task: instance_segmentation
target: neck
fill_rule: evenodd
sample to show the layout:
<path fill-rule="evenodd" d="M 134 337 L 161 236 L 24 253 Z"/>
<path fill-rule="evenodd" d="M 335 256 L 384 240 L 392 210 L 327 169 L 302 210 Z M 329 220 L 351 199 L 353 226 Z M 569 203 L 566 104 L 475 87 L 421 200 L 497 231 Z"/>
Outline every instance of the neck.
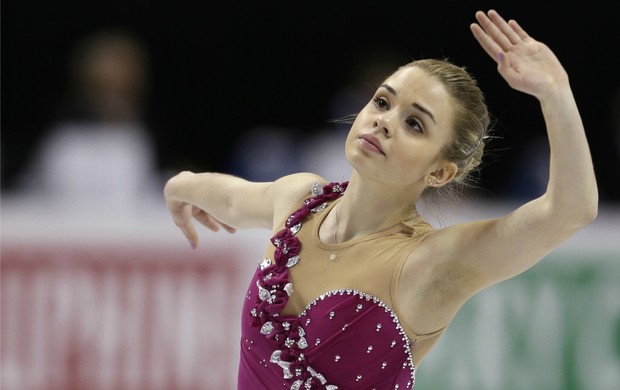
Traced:
<path fill-rule="evenodd" d="M 337 243 L 346 241 L 380 231 L 393 226 L 403 221 L 409 220 L 418 216 L 415 205 L 401 197 L 395 197 L 384 189 L 376 196 L 356 191 L 356 187 L 351 188 L 351 183 L 346 192 L 330 212 L 328 216 L 329 221 L 322 237 L 329 237 L 330 242 Z"/>

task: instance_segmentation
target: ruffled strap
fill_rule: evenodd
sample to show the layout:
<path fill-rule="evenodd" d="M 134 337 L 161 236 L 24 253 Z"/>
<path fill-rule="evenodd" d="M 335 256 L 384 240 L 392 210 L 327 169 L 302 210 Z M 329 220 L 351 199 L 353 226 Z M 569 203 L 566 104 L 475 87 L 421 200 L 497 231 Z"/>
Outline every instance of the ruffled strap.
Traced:
<path fill-rule="evenodd" d="M 288 218 L 283 229 L 276 233 L 270 240 L 275 247 L 274 259 L 265 258 L 260 261 L 257 283 L 258 292 L 254 306 L 251 310 L 249 320 L 252 327 L 260 327 L 260 332 L 275 346 L 270 361 L 282 368 L 284 380 L 296 378 L 291 385 L 291 389 L 318 389 L 337 390 L 337 386 L 328 384 L 326 379 L 307 364 L 303 352 L 308 346 L 305 336 L 305 332 L 297 316 L 282 316 L 281 313 L 293 291 L 293 286 L 289 279 L 288 269 L 296 265 L 300 260 L 301 242 L 295 235 L 301 229 L 302 223 L 310 214 L 323 211 L 327 206 L 327 202 L 343 195 L 349 182 L 332 182 L 324 186 L 314 182 L 311 188 L 311 197 L 305 199 L 301 207 Z"/>

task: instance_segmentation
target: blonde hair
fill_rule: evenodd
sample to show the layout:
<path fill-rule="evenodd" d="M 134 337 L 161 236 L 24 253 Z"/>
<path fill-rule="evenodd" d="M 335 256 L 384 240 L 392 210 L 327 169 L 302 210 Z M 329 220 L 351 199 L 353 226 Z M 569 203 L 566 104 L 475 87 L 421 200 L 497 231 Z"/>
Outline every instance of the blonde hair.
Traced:
<path fill-rule="evenodd" d="M 464 187 L 474 187 L 478 184 L 476 175 L 481 165 L 486 143 L 490 139 L 491 123 L 491 116 L 488 110 L 484 96 L 475 79 L 464 67 L 460 67 L 445 59 L 421 59 L 412 61 L 397 68 L 396 71 L 410 67 L 417 67 L 435 77 L 445 86 L 455 105 L 454 127 L 452 140 L 441 151 L 442 157 L 456 164 L 458 169 L 453 181 L 441 187 L 427 187 L 423 193 L 423 198 L 429 202 L 430 198 L 451 199 L 460 196 Z M 356 113 L 330 120 L 334 123 L 341 123 L 352 124 L 357 116 Z"/>
<path fill-rule="evenodd" d="M 445 59 L 419 59 L 404 65 L 399 68 L 416 67 L 435 77 L 445 86 L 455 105 L 455 112 L 453 134 L 452 141 L 445 145 L 442 151 L 443 157 L 457 165 L 458 171 L 451 183 L 439 188 L 428 187 L 424 194 L 425 198 L 432 194 L 441 197 L 452 197 L 459 194 L 464 187 L 475 185 L 477 181 L 474 175 L 481 164 L 486 142 L 489 137 L 491 118 L 483 94 L 474 78 L 464 67 L 460 67 Z"/>

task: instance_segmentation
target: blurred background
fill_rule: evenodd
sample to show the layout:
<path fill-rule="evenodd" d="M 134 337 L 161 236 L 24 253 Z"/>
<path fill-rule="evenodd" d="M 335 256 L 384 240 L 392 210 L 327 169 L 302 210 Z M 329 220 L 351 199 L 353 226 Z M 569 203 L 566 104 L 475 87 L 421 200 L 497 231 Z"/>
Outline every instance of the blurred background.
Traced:
<path fill-rule="evenodd" d="M 226 172 L 264 181 L 300 170 L 314 171 L 331 180 L 345 180 L 350 172 L 342 149 L 347 127 L 329 121 L 362 109 L 380 81 L 402 63 L 421 57 L 447 57 L 476 75 L 496 121 L 494 135 L 478 185 L 460 204 L 446 205 L 441 213 L 427 216 L 438 224 L 500 215 L 543 192 L 547 177 L 545 128 L 536 100 L 510 89 L 468 30 L 476 10 L 494 7 L 506 17 L 515 18 L 533 36 L 548 44 L 567 68 L 591 146 L 601 197 L 600 217 L 531 271 L 486 291 L 470 300 L 419 372 L 417 388 L 430 389 L 548 389 L 615 389 L 620 381 L 620 180 L 620 74 L 614 54 L 620 46 L 620 10 L 602 1 L 582 3 L 510 1 L 446 2 L 441 3 L 336 1 L 326 2 L 162 2 L 130 1 L 33 3 L 13 0 L 2 2 L 2 107 L 0 153 L 2 302 L 0 386 L 3 390 L 68 389 L 231 389 L 235 387 L 241 301 L 254 264 L 267 242 L 269 232 L 250 230 L 231 235 L 203 233 L 201 247 L 193 252 L 168 217 L 162 195 L 164 181 L 181 170 Z"/>
<path fill-rule="evenodd" d="M 514 181 L 531 170 L 539 152 L 538 141 L 545 135 L 536 100 L 512 91 L 496 73 L 495 66 L 470 35 L 468 28 L 476 9 L 495 5 L 507 16 L 518 18 L 531 34 L 549 43 L 567 68 L 591 142 L 603 201 L 618 202 L 620 197 L 615 170 L 619 165 L 619 98 L 620 73 L 611 53 L 620 43 L 615 27 L 620 18 L 620 12 L 601 1 L 589 2 L 587 7 L 559 2 L 454 2 L 449 4 L 352 2 L 315 2 L 310 5 L 297 2 L 184 2 L 170 3 L 113 0 L 105 2 L 47 2 L 34 6 L 28 2 L 6 1 L 2 5 L 2 188 L 10 191 L 29 179 L 22 176 L 44 143 L 51 127 L 69 115 L 78 116 L 75 99 L 79 86 L 77 53 L 91 36 L 109 30 L 120 30 L 138 39 L 143 57 L 134 64 L 143 79 L 132 86 L 134 114 L 147 128 L 155 153 L 157 173 L 167 176 L 180 169 L 211 170 L 242 170 L 237 159 L 240 146 L 256 128 L 274 127 L 300 147 L 329 129 L 328 119 L 360 109 L 378 81 L 397 65 L 419 57 L 447 57 L 465 66 L 477 77 L 497 120 L 497 138 L 481 179 L 485 197 L 521 197 L 523 191 Z"/>

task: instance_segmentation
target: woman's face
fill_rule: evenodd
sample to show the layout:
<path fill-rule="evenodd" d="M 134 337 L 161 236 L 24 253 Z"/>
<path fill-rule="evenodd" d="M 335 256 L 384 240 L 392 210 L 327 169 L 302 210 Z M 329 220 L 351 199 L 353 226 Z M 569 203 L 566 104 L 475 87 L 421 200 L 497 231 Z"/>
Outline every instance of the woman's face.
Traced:
<path fill-rule="evenodd" d="M 390 185 L 404 186 L 424 184 L 425 176 L 442 166 L 443 162 L 439 154 L 443 147 L 451 140 L 454 114 L 452 99 L 441 82 L 421 69 L 414 67 L 408 67 L 399 70 L 389 77 L 377 90 L 374 96 L 358 115 L 352 126 L 347 138 L 345 149 L 347 158 L 355 170 L 359 173 Z"/>

